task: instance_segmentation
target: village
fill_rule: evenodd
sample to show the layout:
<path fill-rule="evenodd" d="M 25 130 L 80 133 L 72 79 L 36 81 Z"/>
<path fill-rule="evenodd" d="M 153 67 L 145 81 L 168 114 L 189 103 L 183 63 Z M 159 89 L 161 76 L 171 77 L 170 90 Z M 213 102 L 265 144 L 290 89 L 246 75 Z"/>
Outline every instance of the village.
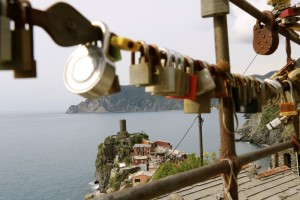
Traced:
<path fill-rule="evenodd" d="M 99 144 L 99 149 L 96 161 L 96 180 L 92 186 L 96 190 L 108 193 L 137 185 L 147 183 L 159 167 L 167 160 L 173 163 L 177 163 L 181 161 L 185 161 L 188 157 L 187 153 L 183 151 L 175 149 L 172 149 L 172 144 L 168 141 L 157 140 L 153 141 L 149 140 L 148 136 L 145 132 L 137 133 L 128 133 L 126 126 L 126 119 L 119 120 L 120 126 L 120 130 L 115 134 L 108 136 L 103 143 Z"/>
<path fill-rule="evenodd" d="M 153 176 L 158 168 L 166 161 L 170 161 L 176 163 L 187 160 L 188 156 L 186 152 L 180 150 L 172 149 L 172 144 L 167 141 L 163 141 L 159 140 L 151 141 L 145 138 L 140 137 L 145 135 L 145 132 L 128 134 L 126 127 L 126 119 L 120 120 L 120 130 L 116 135 L 112 135 L 107 138 L 105 146 L 109 151 L 105 155 L 109 164 L 115 166 L 110 172 L 109 183 L 106 193 L 111 193 L 116 191 L 112 180 L 119 181 L 118 190 L 122 190 L 131 187 L 147 183 Z M 282 197 L 297 196 L 300 183 L 298 177 L 299 173 L 298 162 L 299 158 L 295 158 L 295 155 L 291 149 L 271 155 L 271 167 L 266 171 L 259 171 L 260 166 L 254 163 L 251 163 L 243 166 L 241 173 L 238 178 L 241 182 L 239 195 L 247 197 L 268 197 L 275 197 L 280 189 Z M 222 198 L 223 195 L 222 182 L 218 176 L 200 184 L 193 185 L 173 193 L 159 197 L 158 199 L 172 199 L 174 195 L 178 199 L 192 198 L 196 195 L 206 198 L 209 196 L 214 196 Z M 124 151 L 111 151 L 112 144 L 126 143 L 131 140 L 131 150 L 124 154 Z M 104 194 L 99 187 L 101 180 L 96 180 L 92 186 L 97 191 L 86 195 L 85 199 L 90 199 Z M 289 183 L 288 188 L 282 187 L 282 183 Z M 124 159 L 124 155 L 130 155 L 129 159 Z M 117 146 L 119 150 L 124 147 Z M 118 140 L 118 142 L 112 143 L 110 142 Z M 127 160 L 127 162 L 122 162 L 121 160 Z M 278 182 L 279 178 L 282 181 Z"/>

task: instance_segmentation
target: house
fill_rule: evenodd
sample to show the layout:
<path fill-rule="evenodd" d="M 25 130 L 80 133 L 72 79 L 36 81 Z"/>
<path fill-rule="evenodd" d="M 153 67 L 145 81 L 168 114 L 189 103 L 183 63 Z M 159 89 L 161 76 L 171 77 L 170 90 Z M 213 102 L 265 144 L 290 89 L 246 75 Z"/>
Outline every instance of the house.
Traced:
<path fill-rule="evenodd" d="M 158 140 L 158 141 L 153 142 L 153 148 L 160 147 L 162 147 L 168 149 L 172 149 L 172 146 L 170 142 L 166 141 L 162 141 Z"/>
<path fill-rule="evenodd" d="M 132 180 L 133 186 L 140 184 L 146 183 L 148 179 L 152 178 L 151 177 L 154 173 L 155 172 L 144 171 L 140 171 L 136 173 L 132 176 Z"/>
<path fill-rule="evenodd" d="M 238 176 L 238 194 L 240 200 L 251 200 L 266 199 L 270 200 L 277 199 L 288 199 L 290 200 L 299 199 L 300 195 L 300 181 L 299 177 L 292 172 L 289 167 L 285 166 L 280 167 L 273 169 L 268 170 L 265 172 L 258 174 L 252 174 L 252 170 L 250 165 L 245 165 L 241 171 Z M 173 193 L 164 195 L 154 199 L 161 200 L 169 200 L 172 195 L 176 195 L 178 199 L 192 200 L 205 199 L 219 200 L 224 198 L 223 194 L 224 192 L 223 184 L 221 175 L 220 175 L 203 182 L 198 183 L 181 189 Z"/>
<path fill-rule="evenodd" d="M 133 165 L 148 164 L 149 162 L 149 157 L 147 156 L 133 156 L 132 160 L 133 164 Z"/>
<path fill-rule="evenodd" d="M 134 156 L 149 156 L 150 154 L 151 149 L 151 145 L 149 144 L 135 144 L 133 147 L 134 152 Z"/>
<path fill-rule="evenodd" d="M 292 170 L 295 174 L 300 175 L 299 173 L 300 161 L 300 157 L 299 153 L 294 152 L 293 148 L 282 151 L 272 155 L 271 158 L 271 162 L 272 168 L 275 168 L 286 165 L 287 166 Z"/>

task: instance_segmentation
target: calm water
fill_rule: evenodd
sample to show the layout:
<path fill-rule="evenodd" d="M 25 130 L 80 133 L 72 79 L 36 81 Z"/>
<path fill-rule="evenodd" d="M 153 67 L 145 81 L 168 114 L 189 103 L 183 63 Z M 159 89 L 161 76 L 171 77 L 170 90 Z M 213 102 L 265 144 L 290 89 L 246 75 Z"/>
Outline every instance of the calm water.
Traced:
<path fill-rule="evenodd" d="M 0 200 L 8 199 L 21 200 L 38 199 L 49 200 L 60 199 L 65 200 L 83 199 L 86 194 L 92 191 L 88 183 L 94 179 L 94 164 L 97 152 L 97 146 L 103 141 L 106 136 L 113 134 L 119 131 L 119 119 L 126 119 L 128 132 L 132 133 L 137 132 L 145 132 L 149 135 L 151 140 L 167 140 L 176 146 L 193 122 L 196 116 L 184 114 L 183 111 L 172 111 L 168 112 L 138 113 L 73 114 L 34 114 L 0 115 Z M 203 130 L 204 150 L 209 152 L 213 151 L 217 152 L 220 146 L 218 111 L 214 111 L 210 114 L 203 114 L 204 121 Z M 184 140 L 178 148 L 189 153 L 199 153 L 198 125 L 197 120 Z M 237 153 L 239 154 L 251 151 L 258 148 L 246 143 L 237 143 Z M 260 164 L 268 164 L 269 160 L 262 160 Z M 240 120 L 239 124 L 243 124 L 244 120 L 240 115 Z"/>

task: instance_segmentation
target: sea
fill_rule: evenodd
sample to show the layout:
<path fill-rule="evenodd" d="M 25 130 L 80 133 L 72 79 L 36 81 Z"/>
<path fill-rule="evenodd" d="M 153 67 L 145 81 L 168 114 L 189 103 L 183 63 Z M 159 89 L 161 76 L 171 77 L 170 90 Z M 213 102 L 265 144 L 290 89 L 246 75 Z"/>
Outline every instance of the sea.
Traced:
<path fill-rule="evenodd" d="M 168 111 L 163 112 L 121 113 L 93 113 L 71 114 L 58 113 L 18 114 L 0 114 L 0 200 L 30 200 L 34 199 L 53 200 L 75 200 L 84 199 L 85 195 L 94 191 L 89 184 L 95 179 L 95 161 L 99 144 L 103 142 L 106 137 L 112 134 L 116 134 L 120 129 L 119 121 L 125 118 L 127 125 L 127 132 L 132 133 L 144 132 L 148 134 L 151 140 L 161 140 L 170 141 L 173 146 L 188 153 L 195 153 L 199 156 L 199 126 L 196 114 L 185 114 L 181 111 Z M 202 130 L 203 138 L 203 148 L 205 152 L 214 152 L 218 153 L 220 146 L 219 110 L 212 110 L 211 114 L 202 114 L 203 122 Z M 236 150 L 238 155 L 258 149 L 259 147 L 248 143 L 236 142 Z M 265 169 L 269 168 L 270 158 L 265 158 L 256 162 Z M 238 113 L 238 124 L 239 128 L 245 121 L 244 116 Z"/>

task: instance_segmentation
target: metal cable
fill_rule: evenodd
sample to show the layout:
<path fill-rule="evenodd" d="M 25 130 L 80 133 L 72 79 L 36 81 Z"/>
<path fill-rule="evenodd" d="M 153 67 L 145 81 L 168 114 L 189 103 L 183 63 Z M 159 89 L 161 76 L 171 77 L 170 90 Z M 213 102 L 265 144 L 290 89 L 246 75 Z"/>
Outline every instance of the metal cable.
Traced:
<path fill-rule="evenodd" d="M 182 138 L 176 146 L 171 153 L 166 156 L 167 157 L 171 155 L 172 155 L 172 154 L 177 148 L 185 138 L 188 133 L 193 126 L 196 121 L 196 119 L 199 117 L 197 116 L 192 123 L 186 132 L 183 136 Z M 163 164 L 161 164 L 154 173 L 149 179 L 150 180 L 156 173 L 160 168 L 162 165 Z M 168 149 L 164 152 L 167 153 Z M 166 160 L 167 162 L 167 159 Z"/>

